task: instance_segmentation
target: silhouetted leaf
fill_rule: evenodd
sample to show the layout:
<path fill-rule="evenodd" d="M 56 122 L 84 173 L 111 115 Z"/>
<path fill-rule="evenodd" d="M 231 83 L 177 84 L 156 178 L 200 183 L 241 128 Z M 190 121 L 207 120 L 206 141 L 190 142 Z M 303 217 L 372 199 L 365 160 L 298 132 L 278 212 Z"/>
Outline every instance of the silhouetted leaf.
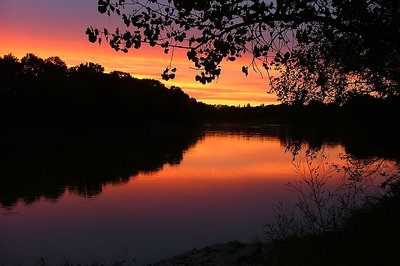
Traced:
<path fill-rule="evenodd" d="M 107 10 L 108 4 L 107 2 L 103 0 L 99 0 L 98 3 L 98 11 L 102 14 L 106 12 Z"/>
<path fill-rule="evenodd" d="M 243 66 L 242 68 L 242 72 L 247 76 L 248 76 L 248 67 Z"/>

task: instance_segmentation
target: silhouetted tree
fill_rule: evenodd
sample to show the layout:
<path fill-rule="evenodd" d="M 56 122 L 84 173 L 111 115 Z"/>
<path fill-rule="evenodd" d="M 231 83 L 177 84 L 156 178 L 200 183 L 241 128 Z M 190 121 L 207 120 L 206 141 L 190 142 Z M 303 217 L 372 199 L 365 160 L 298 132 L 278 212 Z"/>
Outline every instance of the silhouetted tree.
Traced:
<path fill-rule="evenodd" d="M 245 53 L 249 53 L 253 56 L 250 64 L 241 68 L 246 77 L 250 67 L 259 72 L 262 67 L 267 71 L 272 85 L 271 92 L 276 93 L 279 100 L 286 102 L 306 103 L 312 100 L 341 103 L 355 95 L 370 94 L 381 97 L 399 94 L 400 3 L 396 0 L 359 0 L 355 1 L 305 0 L 250 0 L 199 0 L 195 1 L 177 0 L 98 0 L 98 12 L 110 15 L 114 14 L 120 17 L 124 24 L 124 30 L 118 28 L 114 31 L 89 27 L 86 32 L 91 42 L 106 40 L 114 50 L 126 52 L 132 48 L 139 49 L 143 43 L 162 47 L 167 54 L 175 48 L 188 49 L 187 56 L 200 71 L 195 79 L 202 83 L 210 82 L 220 75 L 222 60 L 234 61 Z M 175 77 L 176 69 L 169 65 L 161 75 L 167 80 Z M 270 74 L 271 69 L 279 71 L 280 75 L 274 78 Z"/>
<path fill-rule="evenodd" d="M 11 87 L 15 86 L 17 81 L 17 74 L 21 72 L 22 70 L 22 66 L 17 58 L 11 54 L 9 54 L 2 57 L 0 57 L 0 92 L 5 92 L 11 89 Z"/>
<path fill-rule="evenodd" d="M 21 59 L 21 63 L 24 67 L 24 72 L 27 73 L 28 73 L 34 76 L 38 76 L 41 73 L 45 71 L 45 60 L 42 59 L 31 53 L 29 53 Z"/>
<path fill-rule="evenodd" d="M 391 97 L 380 99 L 367 95 L 354 96 L 341 106 L 336 103 L 325 103 L 312 99 L 306 104 L 290 104 L 255 106 L 246 105 L 242 107 L 204 104 L 184 93 L 181 88 L 174 86 L 168 88 L 159 81 L 148 79 L 139 80 L 124 72 L 116 71 L 104 74 L 104 67 L 95 63 L 86 63 L 70 68 L 58 57 L 43 59 L 28 53 L 21 61 L 11 55 L 0 56 L 0 119 L 3 124 L 48 126 L 81 127 L 105 125 L 110 126 L 135 127 L 139 125 L 170 122 L 190 123 L 202 121 L 217 122 L 287 123 L 306 130 L 320 136 L 325 134 L 335 126 L 334 132 L 349 128 L 377 132 L 385 130 L 389 134 L 398 124 L 398 115 L 400 111 L 399 98 Z"/>
<path fill-rule="evenodd" d="M 125 127 L 135 127 L 147 124 L 174 122 L 188 124 L 198 121 L 199 112 L 198 103 L 177 87 L 168 88 L 159 81 L 151 80 L 140 80 L 132 77 L 127 73 L 116 71 L 109 73 L 104 73 L 104 67 L 98 64 L 90 62 L 69 68 L 59 57 L 52 57 L 45 59 L 40 58 L 32 54 L 28 54 L 20 60 L 11 55 L 7 55 L 0 59 L 0 122 L 6 125 L 20 125 L 76 127 L 110 126 Z"/>

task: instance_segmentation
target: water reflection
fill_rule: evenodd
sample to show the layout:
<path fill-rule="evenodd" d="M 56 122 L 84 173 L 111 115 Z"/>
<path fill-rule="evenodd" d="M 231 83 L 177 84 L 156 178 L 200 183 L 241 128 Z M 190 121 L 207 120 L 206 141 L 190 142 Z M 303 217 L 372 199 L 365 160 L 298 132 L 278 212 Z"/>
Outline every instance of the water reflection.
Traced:
<path fill-rule="evenodd" d="M 290 148 L 294 151 L 293 169 L 298 176 L 286 184 L 287 190 L 295 194 L 297 198 L 296 202 L 291 206 L 285 206 L 281 203 L 276 205 L 276 214 L 273 219 L 266 224 L 266 238 L 270 241 L 287 239 L 289 237 L 300 237 L 325 232 L 331 232 L 339 230 L 344 226 L 350 216 L 361 207 L 367 203 L 371 203 L 378 196 L 387 195 L 388 192 L 383 184 L 387 177 L 397 176 L 399 169 L 395 161 L 382 158 L 360 159 L 351 154 L 339 153 L 335 158 L 329 158 L 327 154 L 330 147 L 326 146 L 316 149 L 308 148 L 303 145 Z"/>
<path fill-rule="evenodd" d="M 32 264 L 42 257 L 54 264 L 64 263 L 69 259 L 72 263 L 113 262 L 122 259 L 130 263 L 134 257 L 139 265 L 174 255 L 192 248 L 197 248 L 214 243 L 234 240 L 251 241 L 252 237 L 263 236 L 265 229 L 262 225 L 274 214 L 274 205 L 279 201 L 296 202 L 296 195 L 285 190 L 285 184 L 298 178 L 293 160 L 293 151 L 318 147 L 326 147 L 324 152 L 328 162 L 339 163 L 338 154 L 346 154 L 345 149 L 336 138 L 319 138 L 311 143 L 307 134 L 294 134 L 292 129 L 280 126 L 236 128 L 212 126 L 205 130 L 185 129 L 168 129 L 137 132 L 120 132 L 84 133 L 72 135 L 38 133 L 34 135 L 21 133 L 25 137 L 8 137 L 12 141 L 2 145 L 6 147 L 2 162 L 1 203 L 9 208 L 0 217 L 1 238 L 0 263 L 15 264 L 21 262 Z M 40 196 L 59 200 L 55 203 L 39 200 Z M 19 199 L 25 202 L 38 202 L 27 207 Z M 98 195 L 94 200 L 81 196 Z"/>
<path fill-rule="evenodd" d="M 309 149 L 320 149 L 325 145 L 342 145 L 345 149 L 345 153 L 350 154 L 359 159 L 372 159 L 378 157 L 390 159 L 400 159 L 400 151 L 390 138 L 380 137 L 378 141 L 370 141 L 374 136 L 363 134 L 355 136 L 345 132 L 337 132 L 333 130 L 325 130 L 321 132 L 309 132 L 305 129 L 294 129 L 283 125 L 255 126 L 213 125 L 203 128 L 163 127 L 142 129 L 129 132 L 124 132 L 113 130 L 84 131 L 40 130 L 8 130 L 2 132 L 0 144 L 0 205 L 7 209 L 13 206 L 20 200 L 26 204 L 30 204 L 42 198 L 54 202 L 67 191 L 86 197 L 92 197 L 101 193 L 105 184 L 116 184 L 128 182 L 130 178 L 140 173 L 156 172 L 162 168 L 164 164 L 176 165 L 180 163 L 185 152 L 205 136 L 239 136 L 244 140 L 254 138 L 261 140 L 278 140 L 286 152 L 296 155 L 305 144 Z M 205 167 L 212 162 L 221 150 L 219 147 L 220 143 L 215 143 L 212 151 L 204 158 L 199 158 L 199 164 Z M 238 154 L 237 159 L 239 165 L 249 159 L 256 162 L 258 158 L 249 158 L 244 154 Z M 256 164 L 246 171 L 257 171 L 261 166 Z M 273 154 L 268 160 L 273 161 Z"/>
<path fill-rule="evenodd" d="M 158 127 L 138 130 L 128 132 L 106 129 L 94 131 L 72 130 L 67 132 L 60 130 L 31 130 L 16 129 L 2 132 L 0 147 L 1 152 L 0 163 L 0 204 L 4 207 L 12 207 L 20 200 L 27 204 L 31 204 L 43 197 L 50 201 L 55 201 L 67 190 L 85 197 L 92 197 L 102 192 L 104 184 L 110 183 L 115 184 L 128 182 L 130 177 L 142 172 L 146 173 L 158 171 L 166 164 L 177 165 L 182 160 L 184 152 L 197 142 L 202 136 L 201 132 L 192 128 L 174 128 Z"/>

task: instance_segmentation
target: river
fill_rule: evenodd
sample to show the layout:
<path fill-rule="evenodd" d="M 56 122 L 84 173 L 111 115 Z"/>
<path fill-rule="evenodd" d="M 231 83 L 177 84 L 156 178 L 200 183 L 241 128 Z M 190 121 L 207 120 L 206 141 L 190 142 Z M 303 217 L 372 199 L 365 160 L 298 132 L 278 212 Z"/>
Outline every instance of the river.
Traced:
<path fill-rule="evenodd" d="M 296 194 L 287 190 L 286 184 L 299 178 L 299 164 L 310 145 L 307 141 L 301 143 L 293 141 L 282 126 L 270 126 L 266 129 L 216 129 L 196 130 L 186 134 L 179 130 L 169 134 L 162 133 L 134 135 L 135 140 L 127 136 L 116 138 L 117 133 L 100 137 L 94 141 L 91 134 L 62 140 L 48 139 L 44 137 L 32 144 L 30 139 L 16 148 L 8 146 L 11 151 L 3 165 L 3 177 L 0 215 L 0 265 L 33 264 L 43 260 L 47 263 L 59 265 L 65 263 L 110 263 L 125 261 L 134 265 L 142 265 L 175 255 L 194 248 L 200 248 L 210 244 L 236 240 L 248 242 L 264 238 L 265 224 L 273 219 L 277 202 L 292 204 L 297 200 Z M 346 155 L 346 148 L 338 141 L 323 140 L 318 144 L 324 155 L 323 159 L 330 163 L 341 164 L 341 156 Z M 332 185 L 340 179 L 334 174 Z M 295 158 L 296 142 L 300 150 Z M 81 143 L 92 142 L 86 146 Z"/>

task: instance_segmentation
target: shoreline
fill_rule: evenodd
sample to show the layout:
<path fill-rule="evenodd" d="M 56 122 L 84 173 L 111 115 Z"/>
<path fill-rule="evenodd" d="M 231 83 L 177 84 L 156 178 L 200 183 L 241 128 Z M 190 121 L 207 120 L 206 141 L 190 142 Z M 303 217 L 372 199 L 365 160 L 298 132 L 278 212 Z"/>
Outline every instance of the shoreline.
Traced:
<path fill-rule="evenodd" d="M 237 241 L 233 241 L 226 243 L 213 244 L 200 249 L 195 248 L 170 258 L 160 260 L 160 261 L 147 266 L 160 266 L 183 265 L 189 265 L 194 266 L 205 265 L 222 266 L 229 265 L 233 266 L 244 265 L 261 265 L 259 261 L 257 264 L 257 259 L 262 252 L 264 245 L 260 243 L 250 244 Z"/>

